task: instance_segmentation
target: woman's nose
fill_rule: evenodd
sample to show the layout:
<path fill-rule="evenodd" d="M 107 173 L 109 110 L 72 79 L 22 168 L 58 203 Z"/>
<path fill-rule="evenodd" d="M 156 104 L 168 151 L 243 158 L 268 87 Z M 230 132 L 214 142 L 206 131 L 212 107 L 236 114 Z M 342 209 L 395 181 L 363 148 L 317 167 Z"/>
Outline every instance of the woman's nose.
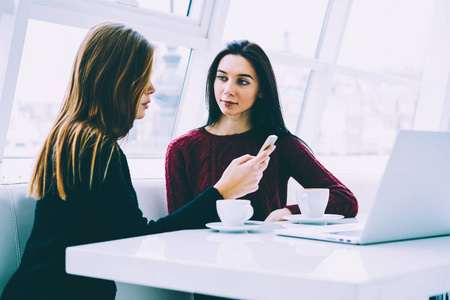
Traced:
<path fill-rule="evenodd" d="M 149 90 L 150 94 L 152 94 L 156 92 L 156 90 L 152 82 L 150 84 Z"/>
<path fill-rule="evenodd" d="M 148 90 L 146 92 L 147 96 L 148 95 L 155 93 L 156 90 L 152 82 L 150 80 L 150 84 Z"/>
<path fill-rule="evenodd" d="M 225 87 L 224 89 L 224 93 L 227 95 L 233 95 L 234 93 L 234 88 L 233 84 L 234 83 L 228 82 Z"/>

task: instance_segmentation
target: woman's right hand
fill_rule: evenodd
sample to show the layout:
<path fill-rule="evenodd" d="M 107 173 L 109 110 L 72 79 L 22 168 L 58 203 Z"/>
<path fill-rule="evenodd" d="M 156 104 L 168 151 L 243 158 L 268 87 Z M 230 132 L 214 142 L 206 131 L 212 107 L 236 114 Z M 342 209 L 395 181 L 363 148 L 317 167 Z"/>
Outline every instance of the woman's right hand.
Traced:
<path fill-rule="evenodd" d="M 271 146 L 255 157 L 247 154 L 233 160 L 226 169 L 218 182 L 214 186 L 225 199 L 235 199 L 258 190 L 260 181 L 263 175 L 264 170 L 267 168 L 270 159 L 269 155 L 275 150 L 275 146 Z"/>

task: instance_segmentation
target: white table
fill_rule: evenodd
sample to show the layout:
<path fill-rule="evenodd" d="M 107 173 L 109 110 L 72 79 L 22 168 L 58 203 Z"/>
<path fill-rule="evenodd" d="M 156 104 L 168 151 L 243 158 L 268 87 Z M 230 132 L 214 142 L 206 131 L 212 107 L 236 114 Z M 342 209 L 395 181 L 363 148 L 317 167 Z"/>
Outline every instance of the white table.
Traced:
<path fill-rule="evenodd" d="M 221 233 L 207 229 L 201 230 L 188 230 L 72 247 L 67 248 L 66 268 L 68 273 L 100 278 L 141 285 L 242 299 L 365 299 L 397 299 L 426 299 L 430 296 L 450 291 L 450 236 L 362 246 L 341 244 L 278 236 L 271 232 L 281 224 L 266 224 L 260 231 L 241 234 Z"/>

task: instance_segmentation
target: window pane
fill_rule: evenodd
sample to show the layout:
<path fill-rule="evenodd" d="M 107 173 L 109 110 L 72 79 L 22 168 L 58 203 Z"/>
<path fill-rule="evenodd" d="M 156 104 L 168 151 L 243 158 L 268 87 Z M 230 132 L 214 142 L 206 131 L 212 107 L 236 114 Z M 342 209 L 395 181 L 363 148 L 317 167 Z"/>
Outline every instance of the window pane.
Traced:
<path fill-rule="evenodd" d="M 124 151 L 129 155 L 138 156 L 144 155 L 149 156 L 164 156 L 168 145 L 171 140 L 176 117 L 187 67 L 190 55 L 190 49 L 181 47 L 170 47 L 160 44 L 157 49 L 155 62 L 152 77 L 152 81 L 157 92 L 151 96 L 152 101 L 144 119 L 135 121 L 134 126 L 130 132 L 128 137 L 124 140 L 123 147 Z"/>
<path fill-rule="evenodd" d="M 28 26 L 16 90 L 5 152 L 5 157 L 33 157 L 37 155 L 54 122 L 58 112 L 68 84 L 74 59 L 79 46 L 88 30 L 60 25 L 29 19 Z"/>
<path fill-rule="evenodd" d="M 70 76 L 73 61 L 80 44 L 88 30 L 38 21 L 30 20 L 27 32 L 22 60 L 5 151 L 5 157 L 33 157 L 37 155 L 54 122 L 62 101 Z M 168 47 L 163 44 L 156 44 L 156 56 L 152 78 L 156 91 L 152 98 L 152 102 L 144 120 L 137 120 L 128 137 L 122 143 L 124 150 L 128 155 L 143 156 L 155 155 L 163 156 L 171 137 L 185 73 L 191 49 L 184 48 Z"/>
<path fill-rule="evenodd" d="M 421 77 L 425 54 L 431 23 L 434 1 L 412 0 L 354 0 L 339 57 L 338 63 L 347 66 L 374 72 L 417 79 Z"/>
<path fill-rule="evenodd" d="M 139 6 L 145 9 L 155 10 L 180 16 L 187 16 L 192 18 L 198 20 L 200 15 L 202 4 L 203 6 L 203 1 L 195 0 L 163 0 L 153 1 L 143 0 L 139 0 Z"/>
<path fill-rule="evenodd" d="M 305 92 L 310 73 L 310 69 L 302 69 L 286 65 L 274 64 L 273 66 L 277 81 L 283 113 L 284 120 L 289 130 L 294 133 L 296 130 L 297 123 L 304 99 Z"/>
<path fill-rule="evenodd" d="M 361 79 L 340 75 L 334 75 L 330 96 L 326 105 L 322 119 L 317 150 L 318 155 L 380 155 L 389 154 L 400 129 L 411 129 L 418 96 L 418 90 L 409 86 L 403 86 L 377 82 L 372 82 Z"/>
<path fill-rule="evenodd" d="M 300 0 L 296 1 L 286 0 L 270 1 L 272 0 L 247 0 L 245 1 L 231 0 L 229 10 L 223 36 L 223 40 L 227 42 L 234 40 L 247 39 L 257 43 L 265 49 L 280 52 L 288 53 L 310 57 L 314 57 L 328 3 L 328 0 Z"/>
<path fill-rule="evenodd" d="M 203 0 L 160 0 L 156 1 L 140 0 L 107 0 L 107 1 L 121 4 L 133 7 L 137 7 L 141 8 L 145 10 L 154 10 L 165 13 L 172 14 L 185 17 L 186 16 L 196 20 L 199 20 L 203 4 Z"/>

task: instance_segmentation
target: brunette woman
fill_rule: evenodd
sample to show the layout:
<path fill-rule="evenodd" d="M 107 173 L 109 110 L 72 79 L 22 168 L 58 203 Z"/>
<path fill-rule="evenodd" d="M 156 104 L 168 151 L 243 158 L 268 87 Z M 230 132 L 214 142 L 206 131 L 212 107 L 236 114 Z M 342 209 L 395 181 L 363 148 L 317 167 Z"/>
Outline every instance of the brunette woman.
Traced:
<path fill-rule="evenodd" d="M 175 211 L 188 203 L 210 185 L 220 178 L 228 164 L 235 158 L 247 153 L 256 155 L 267 137 L 272 134 L 277 135 L 276 149 L 271 155 L 271 161 L 260 183 L 258 191 L 244 195 L 244 199 L 250 199 L 254 210 L 253 220 L 279 221 L 286 215 L 300 213 L 298 205 L 286 206 L 288 181 L 292 177 L 305 188 L 328 188 L 330 192 L 329 202 L 326 210 L 326 214 L 339 214 L 349 217 L 354 217 L 358 210 L 357 201 L 352 192 L 321 164 L 302 140 L 289 132 L 285 125 L 282 115 L 275 76 L 270 62 L 266 54 L 257 44 L 245 40 L 230 42 L 226 48 L 217 55 L 211 64 L 207 78 L 206 93 L 209 115 L 206 125 L 179 137 L 170 144 L 166 156 L 166 184 L 169 213 Z"/>

